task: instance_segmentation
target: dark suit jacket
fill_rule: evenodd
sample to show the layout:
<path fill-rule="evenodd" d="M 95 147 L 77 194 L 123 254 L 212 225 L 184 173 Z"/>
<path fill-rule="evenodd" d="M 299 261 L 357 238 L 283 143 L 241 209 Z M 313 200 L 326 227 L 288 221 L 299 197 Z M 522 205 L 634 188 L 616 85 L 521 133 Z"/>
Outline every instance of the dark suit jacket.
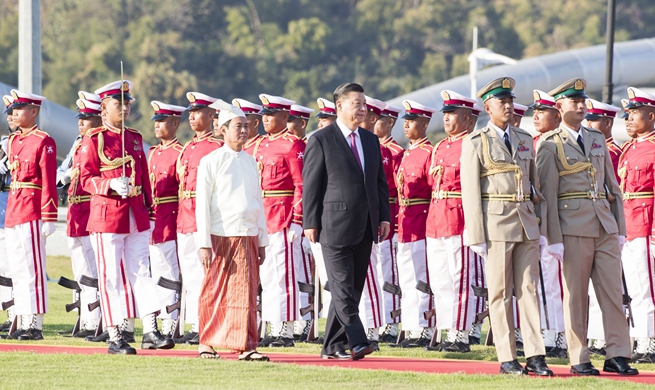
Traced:
<path fill-rule="evenodd" d="M 365 172 L 363 173 L 349 145 L 336 122 L 318 131 L 309 138 L 304 158 L 303 181 L 303 225 L 305 229 L 319 228 L 319 242 L 328 245 L 342 246 L 358 244 L 362 240 L 369 218 L 372 237 L 377 241 L 379 221 L 390 221 L 389 194 L 381 157 L 379 142 L 377 136 L 361 128 L 359 129 L 364 157 Z"/>

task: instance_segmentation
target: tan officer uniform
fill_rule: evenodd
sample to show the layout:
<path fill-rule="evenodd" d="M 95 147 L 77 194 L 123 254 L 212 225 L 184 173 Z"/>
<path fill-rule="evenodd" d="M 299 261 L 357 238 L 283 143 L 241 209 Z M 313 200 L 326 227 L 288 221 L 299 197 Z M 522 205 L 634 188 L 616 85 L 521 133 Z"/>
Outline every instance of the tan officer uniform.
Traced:
<path fill-rule="evenodd" d="M 512 126 L 507 127 L 511 152 L 497 131 L 503 131 L 490 122 L 487 126 L 472 133 L 463 141 L 461 160 L 461 181 L 466 233 L 470 246 L 486 243 L 488 250 L 486 269 L 491 324 L 493 328 L 496 349 L 499 362 L 509 362 L 516 359 L 516 344 L 511 293 L 515 292 L 523 318 L 522 327 L 526 358 L 545 354 L 544 346 L 540 331 L 540 312 L 536 289 L 538 269 L 540 228 L 534 204 L 531 200 L 531 188 L 535 199 L 541 199 L 531 136 L 523 130 Z M 507 77 L 494 80 L 477 93 L 482 99 L 513 97 L 512 91 L 515 84 L 513 79 Z"/>
<path fill-rule="evenodd" d="M 602 313 L 607 345 L 607 359 L 619 356 L 630 357 L 629 331 L 622 309 L 621 271 L 619 235 L 625 236 L 625 224 L 622 198 L 604 136 L 601 132 L 581 126 L 577 129 L 569 129 L 563 121 L 558 128 L 543 135 L 538 148 L 537 165 L 544 196 L 548 204 L 547 235 L 549 246 L 563 243 L 564 316 L 571 366 L 590 362 L 587 340 L 588 294 L 589 278 L 593 281 Z M 581 79 L 572 79 L 548 93 L 556 99 L 587 97 L 584 93 L 585 81 Z"/>

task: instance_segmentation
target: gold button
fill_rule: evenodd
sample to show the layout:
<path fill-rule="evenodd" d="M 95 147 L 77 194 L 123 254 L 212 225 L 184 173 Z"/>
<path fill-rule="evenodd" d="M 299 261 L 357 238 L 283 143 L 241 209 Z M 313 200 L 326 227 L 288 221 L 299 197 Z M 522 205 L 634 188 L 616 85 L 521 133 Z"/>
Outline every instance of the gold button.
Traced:
<path fill-rule="evenodd" d="M 567 206 L 569 205 L 564 205 L 565 208 L 569 207 Z"/>

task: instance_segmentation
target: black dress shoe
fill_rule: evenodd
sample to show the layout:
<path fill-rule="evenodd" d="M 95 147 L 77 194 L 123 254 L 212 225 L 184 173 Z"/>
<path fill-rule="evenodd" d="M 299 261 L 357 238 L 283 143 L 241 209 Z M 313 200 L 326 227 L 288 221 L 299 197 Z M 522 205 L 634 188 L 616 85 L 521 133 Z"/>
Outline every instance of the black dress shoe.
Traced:
<path fill-rule="evenodd" d="M 521 366 L 519 362 L 516 359 L 511 361 L 501 363 L 500 369 L 500 373 L 503 374 L 524 375 L 528 375 L 528 371 Z"/>
<path fill-rule="evenodd" d="M 471 336 L 469 336 L 469 345 L 480 345 L 481 341 L 479 337 Z"/>
<path fill-rule="evenodd" d="M 293 338 L 289 338 L 283 337 L 279 336 L 281 337 L 278 337 L 267 346 L 274 348 L 289 347 L 294 347 L 295 345 L 294 340 Z"/>
<path fill-rule="evenodd" d="M 76 333 L 72 335 L 72 337 L 77 338 L 86 338 L 86 337 L 95 335 L 95 330 L 81 329 Z"/>
<path fill-rule="evenodd" d="M 528 372 L 532 372 L 536 375 L 543 376 L 553 376 L 553 372 L 548 367 L 545 361 L 545 357 L 542 355 L 538 355 L 527 358 L 525 368 Z"/>
<path fill-rule="evenodd" d="M 572 365 L 570 370 L 570 374 L 571 373 L 575 375 L 586 376 L 596 376 L 600 375 L 599 370 L 598 370 L 589 362 L 585 363 L 583 363 L 576 365 Z"/>
<path fill-rule="evenodd" d="M 198 345 L 199 343 L 199 336 L 197 332 L 195 332 L 189 331 L 188 333 L 183 336 L 179 338 L 174 339 L 175 344 L 185 344 Z"/>
<path fill-rule="evenodd" d="M 456 342 L 454 343 L 450 343 L 450 345 L 445 346 L 441 349 L 445 352 L 452 352 L 463 353 L 470 352 L 470 345 L 462 342 Z"/>
<path fill-rule="evenodd" d="M 135 341 L 134 331 L 131 332 L 123 330 L 121 332 L 123 340 L 128 343 L 134 343 Z"/>
<path fill-rule="evenodd" d="M 164 338 L 158 330 L 154 330 L 156 331 L 144 334 L 142 338 L 141 349 L 170 349 L 174 347 L 175 343 L 172 339 L 168 338 Z"/>
<path fill-rule="evenodd" d="M 321 354 L 321 358 L 324 359 L 349 360 L 350 360 L 352 356 L 344 351 L 338 351 L 331 354 Z"/>
<path fill-rule="evenodd" d="M 553 358 L 560 358 L 564 359 L 568 357 L 567 350 L 560 347 L 553 347 L 546 353 L 546 357 Z"/>
<path fill-rule="evenodd" d="M 10 339 L 17 339 L 20 335 L 24 334 L 27 330 L 21 329 L 19 329 L 13 332 L 14 333 L 9 334 L 7 338 Z"/>
<path fill-rule="evenodd" d="M 136 350 L 123 340 L 114 341 L 109 343 L 108 354 L 115 354 L 132 355 L 136 355 Z"/>
<path fill-rule="evenodd" d="M 41 330 L 31 328 L 22 334 L 17 337 L 16 339 L 20 341 L 29 341 L 44 340 L 43 335 Z"/>
<path fill-rule="evenodd" d="M 608 372 L 616 373 L 620 375 L 636 375 L 639 373 L 637 369 L 630 367 L 626 358 L 620 356 L 605 360 L 603 371 Z"/>
<path fill-rule="evenodd" d="M 94 335 L 88 336 L 84 340 L 91 342 L 108 342 L 109 340 L 109 336 L 108 331 L 104 330 L 102 333 L 97 336 L 92 336 Z"/>
<path fill-rule="evenodd" d="M 373 351 L 370 345 L 370 344 L 363 343 L 355 346 L 351 349 L 351 354 L 352 360 L 359 360 L 372 353 Z"/>

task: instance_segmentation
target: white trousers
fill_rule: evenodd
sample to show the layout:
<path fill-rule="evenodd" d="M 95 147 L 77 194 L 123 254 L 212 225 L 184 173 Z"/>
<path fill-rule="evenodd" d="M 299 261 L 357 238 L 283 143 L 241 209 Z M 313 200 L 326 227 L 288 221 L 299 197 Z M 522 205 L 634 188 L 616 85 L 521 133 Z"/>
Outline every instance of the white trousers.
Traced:
<path fill-rule="evenodd" d="M 487 288 L 486 282 L 485 269 L 485 259 L 477 254 L 473 254 L 473 270 L 472 285 L 481 288 Z M 474 309 L 475 315 L 482 313 L 486 310 L 487 299 L 483 297 L 474 296 Z M 477 322 L 477 318 L 472 321 L 475 323 Z M 483 319 L 480 323 L 484 322 Z"/>
<path fill-rule="evenodd" d="M 417 290 L 416 287 L 418 281 L 430 283 L 427 270 L 426 239 L 407 243 L 398 243 L 398 251 L 397 255 L 399 278 L 400 286 L 402 290 L 401 305 L 402 309 L 402 322 L 403 330 L 418 331 L 425 327 L 433 327 L 435 322 L 433 316 L 429 321 L 425 319 L 424 312 L 431 310 L 433 307 L 433 297 Z"/>
<path fill-rule="evenodd" d="M 12 278 L 15 314 L 20 315 L 42 314 L 47 312 L 47 305 L 46 256 L 45 250 L 46 240 L 41 233 L 42 220 L 36 220 L 5 229 L 6 233 L 6 244 L 7 252 L 11 254 L 11 259 L 9 263 L 9 273 Z"/>
<path fill-rule="evenodd" d="M 605 340 L 605 336 L 603 323 L 602 318 L 602 313 L 596 295 L 595 291 L 593 287 L 593 283 L 589 283 L 589 304 L 588 327 L 588 339 L 601 340 Z"/>
<path fill-rule="evenodd" d="M 383 287 L 385 282 L 395 285 L 399 285 L 399 281 L 397 261 L 397 233 L 391 240 L 386 240 L 378 244 L 373 246 L 373 253 L 377 256 L 378 262 L 377 270 L 379 283 L 381 288 Z M 400 308 L 400 296 L 382 290 L 382 305 L 381 303 L 383 318 L 382 316 L 383 324 L 390 324 L 399 322 L 400 318 L 392 319 L 391 312 Z"/>
<path fill-rule="evenodd" d="M 316 272 L 321 286 L 325 285 L 327 281 L 327 273 L 320 243 L 310 243 L 311 248 L 313 256 L 315 263 L 315 272 Z M 322 302 L 322 309 L 319 317 L 323 318 L 327 318 L 331 300 L 331 296 L 330 291 L 322 290 L 321 294 Z"/>
<path fill-rule="evenodd" d="M 156 284 L 150 276 L 150 267 L 148 246 L 150 235 L 150 230 L 138 232 L 132 213 L 130 211 L 130 233 L 125 234 L 111 233 L 92 233 L 93 248 L 96 254 L 97 267 L 99 275 L 99 285 L 102 315 L 105 326 L 109 327 L 120 325 L 124 318 L 132 318 L 139 314 L 143 317 L 160 309 Z M 126 312 L 125 307 L 129 305 L 129 299 L 135 300 L 137 313 Z M 130 283 L 132 289 L 125 289 L 126 281 Z"/>
<path fill-rule="evenodd" d="M 541 328 L 545 330 L 552 330 L 558 333 L 565 331 L 563 308 L 563 291 L 561 263 L 546 251 L 547 245 L 542 245 L 540 248 L 541 253 L 540 258 L 544 284 L 544 289 L 541 286 L 541 279 L 538 280 L 537 291 L 540 306 L 541 320 Z M 544 298 L 548 311 L 548 323 L 549 327 L 547 326 L 544 306 Z M 541 292 L 545 289 L 545 298 Z"/>
<path fill-rule="evenodd" d="M 269 244 L 266 248 L 266 259 L 260 267 L 260 277 L 262 288 L 262 320 L 271 322 L 288 321 L 296 321 L 300 319 L 300 295 L 298 289 L 296 271 L 298 267 L 297 263 L 302 261 L 300 236 L 290 244 L 287 239 L 288 228 L 286 228 L 279 232 L 269 234 Z"/>
<path fill-rule="evenodd" d="M 182 275 L 183 287 L 186 293 L 185 308 L 185 322 L 190 324 L 197 325 L 198 321 L 198 304 L 200 292 L 204 277 L 204 271 L 198 255 L 198 249 L 195 243 L 195 237 L 196 233 L 185 233 L 187 234 L 177 233 L 177 240 L 179 263 L 179 270 Z"/>
<path fill-rule="evenodd" d="M 175 281 L 179 281 L 180 269 L 178 260 L 177 245 L 176 240 L 171 240 L 149 246 L 150 258 L 150 263 L 152 279 L 157 283 L 161 277 Z M 167 313 L 166 306 L 175 303 L 176 299 L 176 291 L 164 288 L 158 285 L 158 296 L 160 300 L 160 313 L 158 318 L 165 319 L 178 319 L 178 309 L 171 313 Z"/>
<path fill-rule="evenodd" d="M 82 236 L 80 237 L 67 237 L 68 247 L 71 253 L 71 260 L 74 279 L 79 282 L 83 275 L 93 278 L 98 278 L 96 259 L 95 253 L 93 249 L 91 236 Z M 81 306 L 80 319 L 83 321 L 90 321 L 97 322 L 100 318 L 102 311 L 98 308 L 90 312 L 87 304 L 95 302 L 98 298 L 98 289 L 80 284 L 81 289 L 80 296 L 80 308 Z"/>
<path fill-rule="evenodd" d="M 634 327 L 630 327 L 630 336 L 640 338 L 655 338 L 655 265 L 653 253 L 653 249 L 650 242 L 651 237 L 641 237 L 625 242 L 622 253 L 622 261 L 628 292 L 632 299 L 631 303 L 631 307 L 633 311 Z"/>
<path fill-rule="evenodd" d="M 382 326 L 382 292 L 380 284 L 378 280 L 378 275 L 377 270 L 379 266 L 379 260 L 376 253 L 378 244 L 374 244 L 371 253 L 370 260 L 367 271 L 366 278 L 359 306 L 359 316 L 365 329 L 374 328 L 378 328 Z"/>
<path fill-rule="evenodd" d="M 427 238 L 427 251 L 429 280 L 431 289 L 434 295 L 436 312 L 436 327 L 440 330 L 448 329 L 463 330 L 470 330 L 474 317 L 473 291 L 471 285 L 472 267 L 474 252 L 464 245 L 462 235 L 436 238 Z"/>
<path fill-rule="evenodd" d="M 10 271 L 10 261 L 9 254 L 6 247 L 6 229 L 0 227 L 0 276 L 11 278 Z M 12 300 L 12 288 L 8 287 L 0 286 L 0 303 L 6 302 Z"/>
<path fill-rule="evenodd" d="M 311 250 L 304 250 L 309 247 L 309 241 L 304 235 L 301 239 L 302 245 L 300 245 L 301 253 L 300 261 L 296 261 L 296 271 L 297 281 L 308 284 L 312 284 L 312 268 L 313 258 Z M 300 308 L 304 308 L 308 306 L 310 301 L 310 294 L 302 292 L 300 292 Z M 312 312 L 308 312 L 306 315 L 301 317 L 302 320 L 310 320 L 312 316 Z"/>

